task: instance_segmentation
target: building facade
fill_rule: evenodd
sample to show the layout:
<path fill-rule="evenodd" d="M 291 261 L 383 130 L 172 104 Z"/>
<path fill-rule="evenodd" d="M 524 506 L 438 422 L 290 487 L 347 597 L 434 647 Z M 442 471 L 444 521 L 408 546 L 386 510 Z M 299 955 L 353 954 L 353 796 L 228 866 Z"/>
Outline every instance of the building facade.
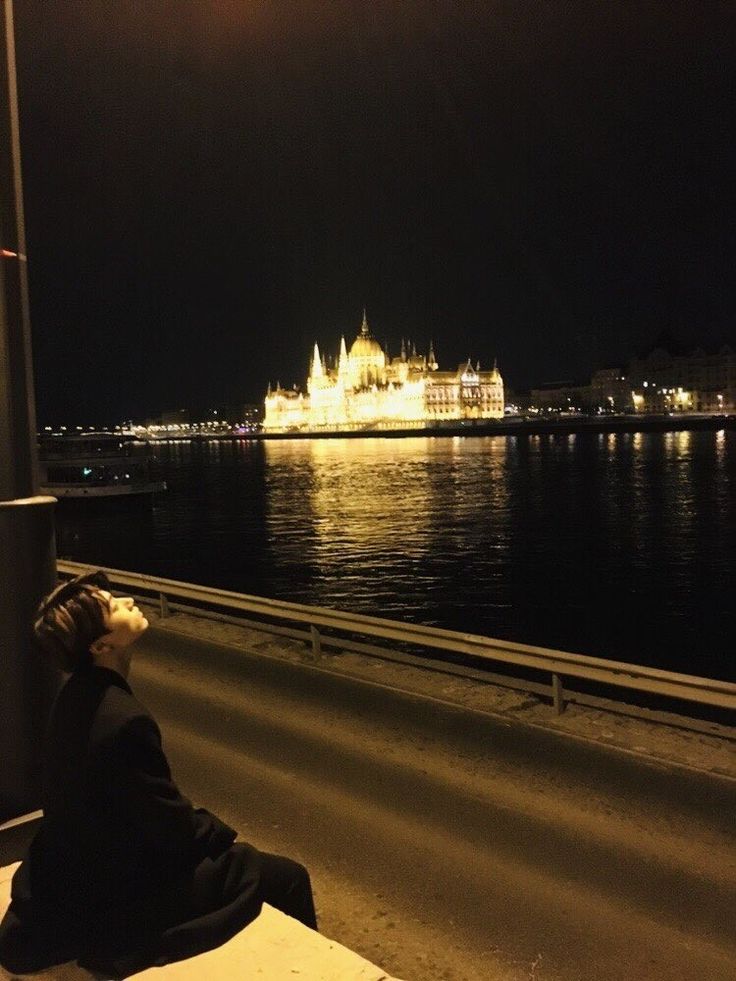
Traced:
<path fill-rule="evenodd" d="M 590 383 L 572 382 L 549 383 L 532 389 L 528 399 L 528 409 L 541 413 L 579 413 L 597 415 L 632 411 L 633 403 L 631 387 L 622 366 L 598 369 L 591 375 Z"/>
<path fill-rule="evenodd" d="M 530 393 L 530 407 L 541 413 L 553 412 L 574 413 L 588 412 L 588 407 L 590 395 L 590 386 L 571 381 L 547 383 L 532 389 Z"/>
<path fill-rule="evenodd" d="M 669 414 L 678 413 L 729 414 L 736 412 L 736 351 L 727 344 L 714 353 L 699 348 L 686 352 L 672 353 L 659 343 L 642 357 L 632 359 L 626 368 L 618 366 L 599 369 L 592 374 L 589 384 L 570 382 L 546 384 L 533 389 L 528 394 L 515 397 L 517 410 L 529 413 L 583 413 L 595 415 L 610 413 Z"/>
<path fill-rule="evenodd" d="M 335 431 L 354 429 L 419 427 L 441 421 L 502 418 L 504 414 L 503 380 L 496 366 L 490 371 L 481 371 L 478 363 L 474 368 L 470 360 L 453 371 L 440 371 L 431 345 L 427 357 L 417 354 L 415 346 L 402 343 L 400 356 L 390 359 L 371 334 L 364 311 L 363 322 L 349 351 L 343 336 L 337 361 L 330 367 L 315 345 L 305 393 L 279 387 L 268 391 L 265 401 L 264 430 L 274 432 L 303 431 Z"/>
<path fill-rule="evenodd" d="M 589 389 L 590 393 L 589 398 L 590 411 L 594 413 L 614 412 L 619 413 L 632 411 L 633 405 L 633 397 L 630 381 L 624 368 L 620 366 L 597 369 L 592 373 Z"/>
<path fill-rule="evenodd" d="M 629 366 L 629 383 L 632 389 L 635 407 L 638 412 L 673 412 L 732 413 L 736 411 L 736 352 L 728 345 L 724 345 L 718 352 L 710 353 L 698 348 L 686 354 L 673 355 L 663 347 L 656 347 L 644 357 L 632 360 Z"/>

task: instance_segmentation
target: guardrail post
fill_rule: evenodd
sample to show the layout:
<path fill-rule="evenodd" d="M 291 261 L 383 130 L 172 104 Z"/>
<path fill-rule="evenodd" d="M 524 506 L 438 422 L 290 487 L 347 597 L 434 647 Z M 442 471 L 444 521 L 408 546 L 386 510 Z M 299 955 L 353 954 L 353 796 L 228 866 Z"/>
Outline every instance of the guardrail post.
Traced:
<path fill-rule="evenodd" d="M 558 715 L 560 715 L 564 712 L 565 706 L 564 694 L 562 682 L 560 676 L 554 672 L 552 675 L 552 685 L 553 705 Z"/>
<path fill-rule="evenodd" d="M 319 631 L 315 625 L 311 625 L 310 628 L 313 656 L 315 660 L 319 660 L 321 656 L 321 637 Z"/>
<path fill-rule="evenodd" d="M 160 607 L 160 615 L 162 619 L 170 616 L 170 612 L 168 600 L 167 596 L 163 593 L 159 593 Z"/>

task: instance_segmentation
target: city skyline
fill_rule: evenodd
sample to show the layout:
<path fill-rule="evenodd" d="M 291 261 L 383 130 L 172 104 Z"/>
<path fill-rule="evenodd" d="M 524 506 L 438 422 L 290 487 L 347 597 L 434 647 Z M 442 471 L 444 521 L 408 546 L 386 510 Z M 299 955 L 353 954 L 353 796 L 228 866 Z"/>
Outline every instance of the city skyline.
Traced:
<path fill-rule="evenodd" d="M 521 405 L 538 403 L 542 406 L 554 404 L 554 393 L 586 392 L 581 411 L 601 411 L 615 394 L 616 411 L 664 412 L 665 406 L 636 405 L 627 396 L 634 396 L 634 390 L 647 395 L 648 377 L 654 378 L 649 396 L 657 394 L 655 389 L 685 381 L 688 389 L 698 391 L 696 401 L 688 407 L 690 411 L 732 412 L 736 399 L 736 375 L 734 371 L 734 346 L 727 344 L 707 349 L 678 344 L 671 332 L 662 332 L 647 349 L 635 353 L 617 365 L 595 365 L 587 375 L 534 381 L 525 389 L 506 383 L 503 387 L 512 412 Z M 190 421 L 204 426 L 219 425 L 226 421 L 235 424 L 244 409 L 251 416 L 260 418 L 271 394 L 277 392 L 308 395 L 315 349 L 319 350 L 323 368 L 331 375 L 338 371 L 344 334 L 334 356 L 330 347 L 315 342 L 297 380 L 281 378 L 277 372 L 275 381 L 263 382 L 261 396 L 248 403 L 243 398 L 223 399 L 212 391 L 195 402 L 174 401 L 156 406 L 150 412 L 134 411 L 124 418 L 103 417 L 93 414 L 85 418 L 38 417 L 39 430 L 92 431 L 102 428 L 121 429 L 125 424 L 148 425 L 165 417 L 172 423 L 177 416 L 188 425 Z M 422 353 L 422 346 L 409 338 L 402 338 L 396 358 L 388 352 L 387 360 L 432 361 L 435 355 L 435 343 L 429 340 L 427 347 L 429 358 Z M 472 356 L 456 365 L 458 374 L 474 362 Z M 474 365 L 479 371 L 483 367 L 477 358 Z M 492 366 L 495 371 L 499 365 L 494 357 Z M 626 400 L 619 400 L 624 389 L 627 395 Z M 701 387 L 706 394 L 707 405 L 702 398 Z"/>
<path fill-rule="evenodd" d="M 519 3 L 511 11 L 445 2 L 301 4 L 288 11 L 274 3 L 122 1 L 111 6 L 54 4 L 22 0 L 15 6 L 32 326 L 39 419 L 122 419 L 176 405 L 261 400 L 267 379 L 301 383 L 312 345 L 353 333 L 365 304 L 377 340 L 397 352 L 403 335 L 434 346 L 442 364 L 497 361 L 511 389 L 589 375 L 596 367 L 626 363 L 667 329 L 710 350 L 733 338 L 736 246 L 727 207 L 736 143 L 730 107 L 727 13 L 711 9 L 694 20 L 689 10 L 668 6 Z"/>

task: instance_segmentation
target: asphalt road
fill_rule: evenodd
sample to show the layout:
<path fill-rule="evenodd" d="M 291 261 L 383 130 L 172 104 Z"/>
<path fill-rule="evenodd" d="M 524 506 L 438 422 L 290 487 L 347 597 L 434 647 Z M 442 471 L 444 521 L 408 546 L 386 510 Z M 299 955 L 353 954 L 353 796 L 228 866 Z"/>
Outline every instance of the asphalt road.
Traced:
<path fill-rule="evenodd" d="M 312 666 L 250 655 L 152 629 L 141 643 L 130 679 L 136 692 L 158 719 L 175 776 L 186 795 L 217 813 L 260 848 L 297 857 L 311 869 L 322 931 L 407 981 L 495 981 L 732 981 L 736 976 L 736 782 L 657 765 L 592 744 L 321 671 Z"/>

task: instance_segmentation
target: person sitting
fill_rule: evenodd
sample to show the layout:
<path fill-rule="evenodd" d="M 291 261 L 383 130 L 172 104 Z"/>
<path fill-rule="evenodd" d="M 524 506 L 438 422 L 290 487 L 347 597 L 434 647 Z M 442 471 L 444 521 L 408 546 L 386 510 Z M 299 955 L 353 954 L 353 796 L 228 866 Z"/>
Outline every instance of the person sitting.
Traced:
<path fill-rule="evenodd" d="M 134 645 L 149 625 L 131 597 L 114 597 L 105 575 L 100 571 L 63 583 L 41 602 L 33 629 L 39 645 L 69 677 L 54 703 L 47 738 L 41 825 L 13 879 L 10 905 L 0 926 L 0 964 L 12 972 L 30 972 L 72 960 L 91 971 L 120 979 L 150 966 L 164 965 L 219 946 L 256 918 L 264 901 L 316 930 L 317 924 L 309 876 L 305 868 L 292 860 L 262 852 L 249 843 L 235 841 L 237 832 L 205 809 L 194 807 L 173 782 L 156 721 L 133 694 L 128 679 Z"/>

